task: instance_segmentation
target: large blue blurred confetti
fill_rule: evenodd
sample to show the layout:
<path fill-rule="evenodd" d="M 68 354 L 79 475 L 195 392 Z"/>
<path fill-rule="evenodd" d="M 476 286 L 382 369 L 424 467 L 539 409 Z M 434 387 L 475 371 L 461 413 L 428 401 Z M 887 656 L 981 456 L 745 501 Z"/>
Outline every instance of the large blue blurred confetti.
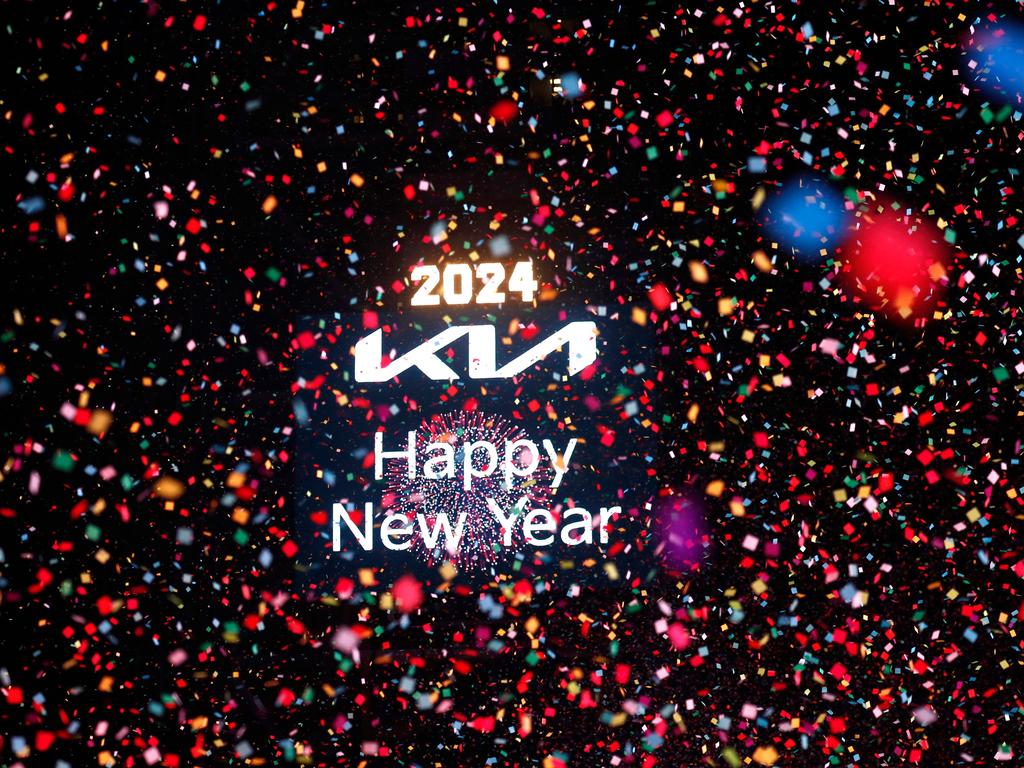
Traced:
<path fill-rule="evenodd" d="M 780 190 L 764 206 L 762 215 L 766 229 L 783 245 L 794 250 L 804 258 L 817 258 L 842 241 L 851 225 L 852 216 L 846 210 L 843 197 L 826 182 L 799 178 L 786 181 Z"/>

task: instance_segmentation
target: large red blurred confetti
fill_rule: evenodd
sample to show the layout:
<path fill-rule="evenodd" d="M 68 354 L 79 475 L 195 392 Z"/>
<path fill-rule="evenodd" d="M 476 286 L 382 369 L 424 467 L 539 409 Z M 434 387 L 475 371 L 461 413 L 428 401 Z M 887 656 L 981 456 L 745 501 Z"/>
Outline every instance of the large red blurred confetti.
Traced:
<path fill-rule="evenodd" d="M 939 232 L 929 223 L 887 211 L 880 214 L 866 214 L 850 240 L 850 274 L 856 282 L 856 287 L 864 290 L 871 305 L 899 318 L 906 318 L 922 314 L 936 300 L 941 298 L 947 281 L 948 249 Z"/>

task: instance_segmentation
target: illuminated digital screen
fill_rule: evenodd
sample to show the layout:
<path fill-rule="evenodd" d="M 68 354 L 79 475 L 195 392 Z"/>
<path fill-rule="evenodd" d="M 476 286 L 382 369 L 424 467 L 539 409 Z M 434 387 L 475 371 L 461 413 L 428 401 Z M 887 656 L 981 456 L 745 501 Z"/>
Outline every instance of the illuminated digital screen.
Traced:
<path fill-rule="evenodd" d="M 507 265 L 492 263 L 419 266 L 412 269 L 409 307 L 377 307 L 304 318 L 299 338 L 299 383 L 295 397 L 300 452 L 297 506 L 309 574 L 315 580 L 356 573 L 368 566 L 406 571 L 453 567 L 470 578 L 500 569 L 538 568 L 572 572 L 574 580 L 605 569 L 609 552 L 616 555 L 614 568 L 642 567 L 656 443 L 652 378 L 653 335 L 627 307 L 592 305 L 562 297 L 536 302 L 539 287 L 530 260 Z"/>

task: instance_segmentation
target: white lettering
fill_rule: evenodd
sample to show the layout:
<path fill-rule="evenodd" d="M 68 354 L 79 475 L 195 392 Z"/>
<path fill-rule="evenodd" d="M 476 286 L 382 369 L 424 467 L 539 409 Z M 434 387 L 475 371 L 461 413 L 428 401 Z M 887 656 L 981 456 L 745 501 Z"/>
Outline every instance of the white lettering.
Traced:
<path fill-rule="evenodd" d="M 416 446 L 415 431 L 409 431 L 407 435 L 407 451 L 383 451 L 383 433 L 379 431 L 374 433 L 374 449 L 375 479 L 379 480 L 383 478 L 383 463 L 385 459 L 406 459 L 408 463 L 407 476 L 411 479 L 416 476 L 416 469 L 415 450 Z"/>
<path fill-rule="evenodd" d="M 600 520 L 599 539 L 600 543 L 604 544 L 608 542 L 608 535 L 610 528 L 611 516 L 621 514 L 621 506 L 616 506 L 608 508 L 602 507 L 600 511 Z"/>
<path fill-rule="evenodd" d="M 434 380 L 451 380 L 460 378 L 452 369 L 436 357 L 436 352 L 440 351 L 466 334 L 463 327 L 454 326 L 446 329 L 436 336 L 382 367 L 381 362 L 383 355 L 383 331 L 378 329 L 357 342 L 355 349 L 355 381 L 360 382 L 386 382 L 415 366 L 427 377 Z"/>
<path fill-rule="evenodd" d="M 495 445 L 488 441 L 473 441 L 466 445 L 464 449 L 463 476 L 464 490 L 470 490 L 473 477 L 485 477 L 491 475 L 498 466 L 498 454 Z M 473 459 L 475 453 L 482 448 L 487 455 L 487 464 L 486 469 L 479 469 L 474 466 Z"/>
<path fill-rule="evenodd" d="M 411 537 L 414 531 L 411 521 L 404 515 L 393 513 L 386 515 L 381 525 L 380 536 L 385 548 L 392 550 L 408 550 L 412 544 Z M 405 536 L 410 538 L 403 541 L 394 541 L 394 536 Z M 394 527 L 397 522 L 398 528 Z"/>
<path fill-rule="evenodd" d="M 593 544 L 593 516 L 584 508 L 578 507 L 567 510 L 563 516 L 563 527 L 560 534 L 561 540 L 565 545 Z M 570 515 L 579 516 L 580 520 L 571 523 L 567 522 Z M 570 534 L 579 530 L 579 534 L 575 537 Z"/>
<path fill-rule="evenodd" d="M 568 465 L 577 442 L 577 438 L 571 438 L 563 455 L 558 455 L 551 441 L 547 439 L 543 440 L 543 445 L 551 461 L 556 474 L 553 479 L 550 487 L 555 488 L 559 487 L 568 469 Z"/>
<path fill-rule="evenodd" d="M 429 527 L 425 516 L 421 513 L 417 515 L 417 520 L 424 543 L 428 550 L 433 550 L 437 545 L 442 528 L 446 538 L 446 549 L 452 552 L 457 551 L 460 543 L 467 514 L 463 511 L 459 515 L 454 533 L 447 513 L 440 513 L 435 518 L 433 528 Z"/>
<path fill-rule="evenodd" d="M 372 502 L 366 502 L 364 506 L 364 514 L 363 519 L 364 531 L 360 531 L 351 518 L 347 509 L 340 503 L 335 503 L 332 508 L 332 518 L 333 526 L 332 547 L 335 552 L 342 549 L 340 536 L 341 530 L 340 522 L 343 520 L 364 550 L 368 551 L 373 549 L 372 529 L 373 507 Z"/>
<path fill-rule="evenodd" d="M 526 477 L 533 473 L 538 467 L 540 455 L 536 445 L 531 439 L 518 439 L 505 442 L 505 458 L 504 462 L 505 484 L 506 489 L 511 489 L 513 476 Z M 524 467 L 517 463 L 517 459 L 524 451 L 529 453 L 529 462 Z"/>
<path fill-rule="evenodd" d="M 432 452 L 441 451 L 442 455 L 429 458 L 424 465 L 424 476 L 429 479 L 455 478 L 455 452 L 452 445 L 442 442 L 435 442 L 427 445 L 426 450 Z"/>
<path fill-rule="evenodd" d="M 508 516 L 505 515 L 493 498 L 488 497 L 486 500 L 488 506 L 497 519 L 502 529 L 503 546 L 510 547 L 512 544 L 512 532 L 516 519 L 521 511 L 523 505 L 527 501 L 527 497 L 523 496 L 510 511 Z"/>
<path fill-rule="evenodd" d="M 547 546 L 553 543 L 556 526 L 554 518 L 548 510 L 538 508 L 530 511 L 526 516 L 523 523 L 523 532 L 527 543 L 536 546 Z M 550 534 L 541 539 L 535 535 L 540 532 L 544 532 Z"/>
<path fill-rule="evenodd" d="M 496 329 L 490 325 L 452 326 L 383 366 L 383 330 L 378 329 L 358 341 L 354 349 L 355 364 L 354 373 L 356 382 L 386 382 L 415 367 L 432 380 L 452 380 L 460 377 L 436 355 L 461 338 L 468 337 L 468 376 L 474 379 L 511 378 L 520 374 L 557 350 L 567 346 L 567 375 L 576 375 L 597 359 L 597 325 L 592 321 L 579 321 L 570 323 L 499 368 L 496 361 Z"/>

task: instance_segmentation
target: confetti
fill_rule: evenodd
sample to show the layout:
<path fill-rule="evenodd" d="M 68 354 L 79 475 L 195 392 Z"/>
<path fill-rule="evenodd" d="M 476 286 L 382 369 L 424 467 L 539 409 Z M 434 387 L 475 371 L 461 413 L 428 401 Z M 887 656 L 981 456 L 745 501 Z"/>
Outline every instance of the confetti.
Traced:
<path fill-rule="evenodd" d="M 792 179 L 786 181 L 779 192 L 761 209 L 766 230 L 788 247 L 792 248 L 805 258 L 817 258 L 820 252 L 828 249 L 842 241 L 850 224 L 842 196 L 827 184 L 813 179 Z"/>
<path fill-rule="evenodd" d="M 0 659 L 0 764 L 11 766 L 363 765 L 452 766 L 834 766 L 1014 764 L 1020 759 L 1024 515 L 1021 175 L 1024 21 L 1015 3 L 737 3 L 334 5 L 298 0 L 249 6 L 103 3 L 90 8 L 24 4 L 5 22 L 3 272 L 0 317 L 0 607 L 7 643 Z M 348 367 L 356 341 L 380 329 L 383 361 L 447 328 L 485 322 L 501 362 L 579 319 L 597 323 L 601 354 L 570 375 L 565 348 L 501 381 L 465 375 L 408 387 L 406 373 L 371 393 Z M 517 473 L 479 477 L 476 496 L 457 481 L 425 484 L 394 469 L 374 478 L 373 434 L 409 431 L 463 448 L 469 438 L 579 440 L 560 488 Z M 472 512 L 463 550 L 418 546 L 384 560 L 331 546 L 333 503 L 383 502 L 405 515 Z M 480 515 L 481 495 L 540 504 L 561 522 L 583 502 L 620 505 L 622 514 L 594 522 L 593 547 L 495 546 L 501 531 Z M 438 267 L 437 306 L 415 306 L 422 266 Z M 464 338 L 432 358 L 445 366 L 468 365 Z"/>

